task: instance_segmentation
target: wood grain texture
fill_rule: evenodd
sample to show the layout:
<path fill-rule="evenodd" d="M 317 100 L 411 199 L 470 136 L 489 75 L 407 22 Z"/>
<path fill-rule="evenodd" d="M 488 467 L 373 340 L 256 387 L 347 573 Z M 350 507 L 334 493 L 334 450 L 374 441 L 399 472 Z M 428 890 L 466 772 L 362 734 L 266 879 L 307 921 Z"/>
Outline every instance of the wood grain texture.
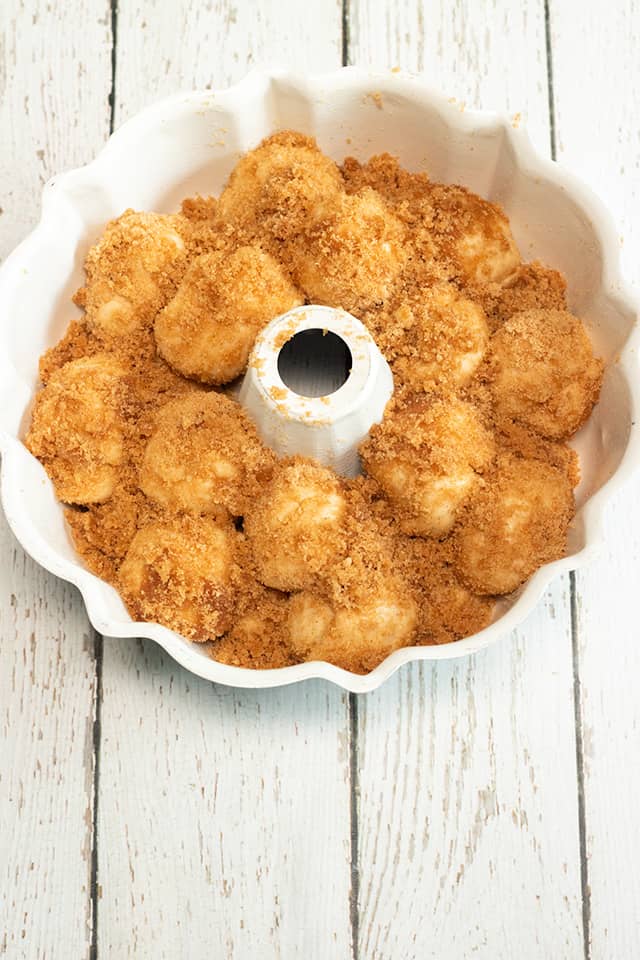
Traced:
<path fill-rule="evenodd" d="M 106 639 L 104 650 L 98 846 L 98 954 L 142 958 L 251 958 L 349 956 L 350 823 L 347 698 L 342 692 L 320 682 L 260 693 L 230 691 L 205 683 L 185 673 L 147 641 L 138 645 Z M 127 3 L 119 4 L 117 28 L 116 124 L 148 102 L 181 89 L 224 85 L 240 78 L 258 60 L 299 68 L 330 68 L 340 65 L 340 10 L 337 4 L 268 3 L 255 10 L 248 5 L 173 3 Z"/>
<path fill-rule="evenodd" d="M 549 122 L 544 14 L 538 3 L 511 4 L 504 0 L 486 0 L 479 4 L 469 0 L 445 3 L 440 0 L 405 0 L 392 4 L 377 3 L 373 0 L 350 0 L 349 61 L 358 65 L 386 69 L 396 67 L 422 75 L 432 85 L 470 107 L 518 113 L 537 147 L 546 152 L 549 146 Z"/>
<path fill-rule="evenodd" d="M 93 802 L 93 749 L 92 740 L 94 685 L 93 641 L 80 598 L 74 588 L 54 579 L 27 557 L 11 535 L 2 516 L 0 520 L 0 635 L 1 641 L 0 704 L 0 955 L 28 960 L 88 956 L 91 918 L 90 886 Z"/>
<path fill-rule="evenodd" d="M 44 0 L 30 0 L 26 3 L 11 2 L 0 4 L 0 129 L 3 133 L 0 154 L 0 257 L 4 257 L 33 226 L 38 216 L 42 186 L 53 174 L 90 161 L 108 135 L 108 97 L 110 85 L 110 53 L 109 0 L 89 0 L 83 3 L 53 4 Z"/>
<path fill-rule="evenodd" d="M 261 65 L 311 71 L 333 69 L 341 64 L 341 0 L 312 0 L 302 3 L 291 0 L 267 0 L 258 4 L 233 0 L 214 0 L 205 4 L 181 0 L 168 4 L 162 0 L 121 0 L 118 6 L 118 48 L 116 82 L 116 116 L 119 123 L 153 101 L 181 90 L 208 89 L 227 86 L 242 79 L 249 70 Z"/>
<path fill-rule="evenodd" d="M 515 956 L 573 958 L 583 955 L 569 589 L 567 578 L 555 583 L 536 612 L 514 635 L 469 661 L 406 667 L 379 691 L 359 701 L 359 787 L 360 959 L 474 957 L 501 960 Z M 537 147 L 547 150 L 550 143 L 543 5 L 455 3 L 401 3 L 385 9 L 371 0 L 352 1 L 351 62 L 421 70 L 434 85 L 469 105 L 522 113 Z"/>
<path fill-rule="evenodd" d="M 640 672 L 640 652 L 637 607 L 640 520 L 639 481 L 637 474 L 633 482 L 618 496 L 606 519 L 607 544 L 600 560 L 577 575 L 581 735 L 583 748 L 587 856 L 585 881 L 589 895 L 586 920 L 591 940 L 589 956 L 599 960 L 611 960 L 640 956 L 640 880 L 637 867 L 640 857 L 637 800 L 640 789 L 640 705 L 636 683 Z M 637 54 L 640 37 L 640 12 L 631 0 L 605 7 L 599 0 L 587 0 L 576 19 L 564 3 L 551 2 L 551 34 L 554 64 L 554 97 L 559 161 L 584 178 L 609 206 L 620 229 L 622 262 L 627 279 L 639 287 L 638 247 L 640 240 L 640 132 L 638 122 L 640 87 Z"/>
<path fill-rule="evenodd" d="M 188 676 L 150 643 L 118 645 L 107 639 L 105 653 L 99 832 L 99 954 L 108 957 L 198 958 L 343 957 L 350 955 L 349 902 L 348 745 L 345 730 L 346 695 L 319 681 L 272 691 L 234 691 Z"/>
<path fill-rule="evenodd" d="M 0 909 L 0 955 L 31 960 L 88 956 L 91 918 L 90 884 L 93 798 L 93 729 L 95 670 L 92 639 L 81 600 L 74 589 L 47 574 L 24 555 L 2 520 L 0 524 Z M 89 160 L 108 134 L 107 95 L 110 76 L 107 19 L 108 2 L 63 5 L 36 1 L 25 4 L 11 3 L 0 5 L 0 128 L 3 134 L 0 155 L 0 257 L 5 255 L 37 221 L 42 184 L 55 172 Z"/>
<path fill-rule="evenodd" d="M 581 955 L 582 939 L 574 748 L 571 734 L 570 636 L 558 620 L 567 601 L 559 590 L 553 590 L 534 619 L 503 643 L 466 661 L 402 668 L 396 682 L 360 701 L 359 769 L 360 881 L 360 958 L 467 958 L 558 957 L 572 959 Z M 560 654 L 549 651 L 553 643 Z"/>

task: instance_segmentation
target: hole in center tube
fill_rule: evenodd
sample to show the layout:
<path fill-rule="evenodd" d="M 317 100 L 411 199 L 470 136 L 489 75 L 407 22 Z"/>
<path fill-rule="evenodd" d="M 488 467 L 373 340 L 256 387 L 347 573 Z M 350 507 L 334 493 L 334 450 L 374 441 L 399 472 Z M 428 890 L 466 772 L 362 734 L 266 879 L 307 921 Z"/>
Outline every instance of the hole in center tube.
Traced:
<path fill-rule="evenodd" d="M 347 380 L 351 372 L 352 360 L 351 352 L 345 341 L 335 333 L 318 329 L 310 329 L 295 334 L 281 349 L 278 358 L 278 371 L 282 380 L 289 389 L 299 395 L 311 398 L 330 395 L 339 389 Z"/>

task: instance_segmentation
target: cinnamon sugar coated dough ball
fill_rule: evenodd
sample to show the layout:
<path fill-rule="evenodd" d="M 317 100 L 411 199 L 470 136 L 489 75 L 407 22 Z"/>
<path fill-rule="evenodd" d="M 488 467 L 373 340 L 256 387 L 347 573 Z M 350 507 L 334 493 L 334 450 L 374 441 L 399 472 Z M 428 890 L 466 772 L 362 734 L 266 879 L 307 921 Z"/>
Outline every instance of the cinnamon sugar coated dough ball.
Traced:
<path fill-rule="evenodd" d="M 283 667 L 295 662 L 296 658 L 289 643 L 286 627 L 289 608 L 288 595 L 264 588 L 262 593 L 252 600 L 250 609 L 239 616 L 227 634 L 217 641 L 211 652 L 213 659 L 230 665 L 258 669 Z"/>
<path fill-rule="evenodd" d="M 117 485 L 109 499 L 103 503 L 90 505 L 85 511 L 71 508 L 66 511 L 66 519 L 76 550 L 90 570 L 98 576 L 112 583 L 117 580 L 117 570 L 139 528 L 155 519 L 157 513 L 140 492 L 125 482 Z"/>
<path fill-rule="evenodd" d="M 490 621 L 494 605 L 493 600 L 476 594 L 461 581 L 453 568 L 449 541 L 440 541 L 415 537 L 404 537 L 398 540 L 398 549 L 401 556 L 403 573 L 415 596 L 419 610 L 414 643 L 427 645 L 449 643 L 473 635 L 487 626 Z"/>
<path fill-rule="evenodd" d="M 371 156 L 364 164 L 353 157 L 346 157 L 341 168 L 347 193 L 356 193 L 364 187 L 370 187 L 378 192 L 382 197 L 393 205 L 396 212 L 403 220 L 412 221 L 412 207 L 429 193 L 431 183 L 425 172 L 413 173 L 405 170 L 400 166 L 398 158 L 386 153 Z"/>
<path fill-rule="evenodd" d="M 103 502 L 111 496 L 118 480 L 119 468 L 124 458 L 124 424 L 120 410 L 124 378 L 128 371 L 118 359 L 109 353 L 99 353 L 69 362 L 53 373 L 45 387 L 37 394 L 30 428 L 25 440 L 26 446 L 43 464 L 54 484 L 57 497 L 65 503 L 86 504 Z"/>
<path fill-rule="evenodd" d="M 541 460 L 563 471 L 569 479 L 573 488 L 580 482 L 580 461 L 577 452 L 569 446 L 567 442 L 561 442 L 549 440 L 530 430 L 527 426 L 515 421 L 505 421 L 496 428 L 496 441 L 501 451 L 510 452 L 526 459 Z"/>
<path fill-rule="evenodd" d="M 457 274 L 464 280 L 472 283 L 503 282 L 515 273 L 522 261 L 512 235 L 508 220 L 500 207 L 459 186 L 436 184 L 432 188 L 430 200 L 432 220 L 431 233 L 438 253 L 450 259 Z"/>
<path fill-rule="evenodd" d="M 603 370 L 602 361 L 594 357 L 591 342 L 581 321 L 566 311 L 533 309 L 516 314 L 502 326 L 492 338 L 492 386 L 498 417 L 522 422 L 541 435 L 551 439 L 570 438 L 588 417 L 598 398 Z"/>
<path fill-rule="evenodd" d="M 232 626 L 238 600 L 239 578 L 235 558 L 235 530 L 230 523 L 220 523 L 210 518 L 182 516 L 144 526 L 137 532 L 119 569 L 118 583 L 131 615 L 136 619 L 158 622 L 195 641 L 201 642 L 220 636 Z"/>
<path fill-rule="evenodd" d="M 488 467 L 494 454 L 493 439 L 473 405 L 455 397 L 439 398 L 410 394 L 394 398 L 387 407 L 382 423 L 374 426 L 360 449 L 364 470 L 375 479 L 397 510 L 402 530 L 408 534 L 439 537 L 445 536 L 453 527 L 459 509 L 472 493 L 478 481 L 478 474 Z"/>
<path fill-rule="evenodd" d="M 323 577 L 313 586 L 291 597 L 288 624 L 290 645 L 301 659 L 325 659 L 346 669 L 360 672 L 372 669 L 393 650 L 412 642 L 418 615 L 415 597 L 394 556 L 394 536 L 372 511 L 366 492 L 367 481 L 345 483 L 347 511 L 344 523 L 346 535 L 344 547 L 340 554 L 334 554 L 325 568 Z"/>
<path fill-rule="evenodd" d="M 489 340 L 489 330 L 484 312 L 478 304 L 460 295 L 452 284 L 441 283 L 402 303 L 391 317 L 397 336 L 397 356 L 392 367 L 402 382 L 417 390 L 433 390 L 444 386 L 456 389 L 464 386 L 470 381 L 484 358 Z"/>
<path fill-rule="evenodd" d="M 192 262 L 175 296 L 157 318 L 155 325 L 155 337 L 158 350 L 170 365 L 185 376 L 207 383 L 218 384 L 230 382 L 243 372 L 257 334 L 272 319 L 303 303 L 303 298 L 275 259 L 255 245 L 246 245 L 227 254 L 219 253 L 202 254 Z"/>
<path fill-rule="evenodd" d="M 141 329 L 150 327 L 156 314 L 164 305 L 172 294 L 186 266 L 185 245 L 176 227 L 176 218 L 172 216 L 128 210 L 118 218 L 108 223 L 100 240 L 90 250 L 85 261 L 86 285 L 77 295 L 78 302 L 86 308 L 86 318 L 90 327 L 100 334 L 117 337 L 133 334 Z"/>
<path fill-rule="evenodd" d="M 385 301 L 390 295 L 398 279 L 407 255 L 406 239 L 403 226 L 378 194 L 368 187 L 353 195 L 341 194 L 316 205 L 313 223 L 296 247 L 294 272 L 298 282 L 310 301 L 354 311 Z"/>
<path fill-rule="evenodd" d="M 296 458 L 280 462 L 264 492 L 248 509 L 245 515 L 245 529 L 253 556 L 258 578 L 265 585 L 281 590 L 297 590 L 311 586 L 322 571 L 337 561 L 343 550 L 343 521 L 345 517 L 346 505 L 340 481 L 334 472 L 311 460 Z"/>
<path fill-rule="evenodd" d="M 219 199 L 218 217 L 239 227 L 249 236 L 269 235 L 277 239 L 287 239 L 301 230 L 318 203 L 343 189 L 340 173 L 336 164 L 321 152 L 312 138 L 290 131 L 284 131 L 267 138 L 256 148 L 243 156 L 234 169 Z"/>
<path fill-rule="evenodd" d="M 53 374 L 68 362 L 100 352 L 104 352 L 104 344 L 95 337 L 83 320 L 71 320 L 63 337 L 40 356 L 38 368 L 40 380 L 45 386 Z"/>
<path fill-rule="evenodd" d="M 352 671 L 363 672 L 372 669 L 394 650 L 411 643 L 417 620 L 416 604 L 407 587 L 397 576 L 374 578 L 371 583 L 357 587 L 339 597 L 333 598 L 310 592 L 302 592 L 291 596 L 288 624 L 290 643 L 299 656 L 306 660 L 325 660 Z"/>
<path fill-rule="evenodd" d="M 197 196 L 183 200 L 180 211 L 173 219 L 186 247 L 186 255 L 188 263 L 201 254 L 224 249 L 227 245 L 229 238 L 227 233 L 217 217 L 218 201 L 213 197 Z"/>
<path fill-rule="evenodd" d="M 237 402 L 219 393 L 199 391 L 170 401 L 161 408 L 157 416 L 154 430 L 147 444 L 140 470 L 140 487 L 148 497 L 170 510 L 179 512 L 242 516 L 247 506 L 259 493 L 275 461 L 274 455 L 261 442 L 252 423 Z"/>
<path fill-rule="evenodd" d="M 502 285 L 490 284 L 477 291 L 478 299 L 486 313 L 492 333 L 516 313 L 531 309 L 566 310 L 566 279 L 558 272 L 537 261 L 529 263 L 523 263 L 513 275 Z"/>
<path fill-rule="evenodd" d="M 565 554 L 568 528 L 574 513 L 574 501 L 571 481 L 566 472 L 545 462 L 504 454 L 500 458 L 495 471 L 478 491 L 463 515 L 453 537 L 456 570 L 465 583 L 476 592 L 488 595 L 506 594 L 514 590 L 543 564 L 559 558 Z"/>

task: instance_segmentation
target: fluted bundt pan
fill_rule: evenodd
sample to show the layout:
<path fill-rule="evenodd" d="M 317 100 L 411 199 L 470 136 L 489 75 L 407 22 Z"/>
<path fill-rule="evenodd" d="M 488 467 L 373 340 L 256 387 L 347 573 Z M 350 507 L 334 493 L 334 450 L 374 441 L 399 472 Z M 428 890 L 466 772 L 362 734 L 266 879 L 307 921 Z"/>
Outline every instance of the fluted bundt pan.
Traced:
<path fill-rule="evenodd" d="M 7 260 L 0 272 L 0 447 L 2 451 L 2 500 L 8 520 L 20 543 L 42 566 L 79 587 L 94 628 L 108 637 L 152 637 L 189 671 L 218 682 L 245 687 L 269 687 L 322 676 L 353 692 L 372 690 L 406 661 L 464 656 L 484 647 L 525 619 L 555 575 L 587 563 L 602 542 L 604 505 L 640 458 L 637 423 L 640 392 L 636 306 L 620 280 L 617 238 L 608 216 L 594 196 L 568 172 L 536 154 L 523 130 L 513 128 L 507 116 L 460 110 L 417 80 L 395 73 L 379 75 L 350 68 L 312 78 L 257 71 L 229 90 L 175 96 L 146 109 L 116 132 L 93 163 L 52 179 L 45 187 L 41 223 Z M 21 442 L 38 380 L 38 356 L 60 338 L 73 314 L 71 295 L 82 283 L 83 258 L 108 221 L 128 207 L 171 212 L 186 195 L 218 193 L 239 156 L 275 130 L 292 128 L 315 136 L 323 150 L 339 162 L 347 153 L 362 158 L 385 151 L 398 155 L 402 164 L 412 170 L 426 169 L 433 179 L 462 184 L 504 206 L 523 256 L 542 259 L 567 275 L 570 307 L 586 321 L 596 349 L 607 365 L 600 403 L 572 443 L 581 455 L 582 476 L 567 557 L 542 567 L 518 592 L 497 605 L 494 621 L 480 633 L 449 645 L 400 648 L 368 675 L 356 675 L 324 662 L 310 662 L 275 670 L 257 671 L 218 664 L 201 648 L 159 624 L 133 622 L 117 592 L 88 571 L 76 555 L 49 478 Z M 386 390 L 383 366 L 377 370 L 376 390 Z"/>

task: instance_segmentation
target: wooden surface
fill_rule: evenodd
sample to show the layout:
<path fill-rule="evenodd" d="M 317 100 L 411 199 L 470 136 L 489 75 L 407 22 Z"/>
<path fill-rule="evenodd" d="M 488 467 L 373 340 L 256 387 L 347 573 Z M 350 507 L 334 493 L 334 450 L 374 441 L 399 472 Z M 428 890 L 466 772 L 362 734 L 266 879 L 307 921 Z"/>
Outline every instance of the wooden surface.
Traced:
<path fill-rule="evenodd" d="M 640 676 L 640 651 L 637 602 L 640 573 L 640 479 L 615 501 L 609 513 L 607 547 L 602 559 L 577 576 L 577 710 L 584 768 L 585 857 L 586 861 L 585 910 L 593 957 L 632 958 L 640 956 L 640 876 L 636 865 L 640 862 L 640 832 L 636 798 L 640 792 L 640 701 L 636 679 Z M 640 130 L 637 105 L 640 101 L 640 75 L 636 53 L 640 39 L 640 9 L 630 0 L 607 6 L 597 0 L 587 0 L 577 21 L 561 3 L 552 20 L 554 43 L 554 98 L 559 160 L 569 165 L 597 191 L 612 211 L 619 226 L 625 275 L 636 287 L 640 287 Z M 581 49 L 579 83 L 570 60 Z"/>
<path fill-rule="evenodd" d="M 375 693 L 357 698 L 319 682 L 267 692 L 231 691 L 189 676 L 150 643 L 94 638 L 75 591 L 38 569 L 0 527 L 0 954 L 12 958 L 345 958 L 385 960 L 484 958 L 635 960 L 640 954 L 640 838 L 636 800 L 640 786 L 640 709 L 635 689 L 640 657 L 634 609 L 639 559 L 637 481 L 610 510 L 608 551 L 587 572 L 557 581 L 528 623 L 493 648 L 465 661 L 407 666 Z M 594 186 L 618 218 L 628 278 L 638 281 L 639 138 L 638 14 L 631 1 L 584 0 L 578 15 L 570 2 L 372 0 L 229 2 L 71 0 L 68 4 L 9 0 L 0 6 L 0 251 L 4 256 L 35 222 L 42 182 L 59 170 L 90 160 L 112 128 L 145 104 L 177 89 L 227 85 L 259 62 L 315 70 L 351 63 L 411 69 L 467 104 L 520 112 L 539 150 L 551 151 Z"/>

